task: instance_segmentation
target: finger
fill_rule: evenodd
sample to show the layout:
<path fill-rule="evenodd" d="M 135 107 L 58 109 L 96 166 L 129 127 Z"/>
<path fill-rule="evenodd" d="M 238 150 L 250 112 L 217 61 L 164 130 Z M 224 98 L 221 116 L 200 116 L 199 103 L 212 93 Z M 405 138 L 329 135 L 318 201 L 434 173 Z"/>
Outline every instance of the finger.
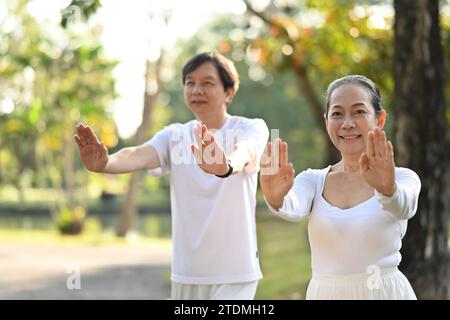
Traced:
<path fill-rule="evenodd" d="M 205 130 L 207 131 L 203 132 L 203 139 L 204 145 L 209 145 L 213 140 L 212 136 L 213 136 L 211 132 L 209 130 Z"/>
<path fill-rule="evenodd" d="M 201 133 L 201 126 L 198 125 L 194 127 L 194 139 L 197 145 L 197 146 L 201 147 L 202 145 L 202 141 L 200 131 Z"/>
<path fill-rule="evenodd" d="M 371 158 L 373 158 L 375 156 L 374 149 L 374 135 L 373 131 L 369 131 L 368 135 L 367 144 L 367 156 Z"/>
<path fill-rule="evenodd" d="M 273 164 L 278 168 L 280 164 L 280 151 L 281 153 L 280 147 L 281 143 L 281 139 L 276 139 L 275 143 L 275 147 L 272 150 L 272 155 L 271 159 L 275 160 L 274 161 Z"/>
<path fill-rule="evenodd" d="M 81 148 L 83 147 L 82 142 L 79 136 L 77 135 L 75 135 L 74 137 L 75 139 L 75 141 L 80 149 Z"/>
<path fill-rule="evenodd" d="M 82 137 L 84 141 L 84 142 L 86 145 L 90 143 L 91 143 L 90 135 L 89 131 L 90 127 L 88 126 L 84 128 L 83 127 L 82 133 Z M 92 133 L 92 130 L 91 131 Z"/>
<path fill-rule="evenodd" d="M 223 150 L 224 155 L 225 153 L 225 152 L 221 146 L 217 141 L 214 135 L 210 132 L 209 133 L 209 140 L 210 138 L 209 144 L 213 144 L 212 145 L 215 151 L 221 151 Z"/>
<path fill-rule="evenodd" d="M 270 141 L 267 145 L 267 150 L 266 148 L 267 152 L 267 156 L 270 158 L 272 154 L 272 144 Z"/>
<path fill-rule="evenodd" d="M 390 140 L 386 142 L 387 146 L 386 157 L 388 162 L 393 163 L 391 164 L 395 166 L 394 155 L 393 149 L 393 146 Z"/>
<path fill-rule="evenodd" d="M 76 127 L 76 132 L 79 134 L 82 129 L 82 125 L 80 122 Z"/>
<path fill-rule="evenodd" d="M 100 142 L 98 138 L 95 133 L 94 133 L 90 127 L 89 126 L 86 130 L 87 136 L 89 137 L 89 141 L 92 143 L 94 143 L 98 145 L 100 145 Z"/>
<path fill-rule="evenodd" d="M 387 148 L 386 140 L 386 135 L 384 131 L 381 131 L 380 144 L 380 150 L 381 158 L 384 160 L 386 160 Z"/>
<path fill-rule="evenodd" d="M 206 125 L 203 124 L 201 127 L 201 137 L 204 141 L 206 139 L 204 139 L 206 132 L 207 134 L 208 130 L 206 126 Z"/>
<path fill-rule="evenodd" d="M 363 152 L 360 157 L 359 162 L 360 168 L 363 173 L 369 169 L 369 158 L 366 153 Z"/>
<path fill-rule="evenodd" d="M 373 145 L 373 157 L 376 158 L 378 157 L 378 134 L 377 129 L 376 127 L 373 131 L 373 139 L 372 137 Z"/>
<path fill-rule="evenodd" d="M 195 160 L 197 164 L 201 164 L 202 162 L 201 152 L 200 151 L 198 147 L 193 144 L 191 144 L 191 150 L 194 156 Z"/>
<path fill-rule="evenodd" d="M 291 175 L 292 177 L 295 176 L 295 170 L 292 163 L 289 163 L 289 165 L 291 169 Z"/>
<path fill-rule="evenodd" d="M 223 154 L 220 153 L 220 147 L 214 141 L 212 134 L 208 131 L 206 131 L 203 137 L 204 145 L 202 149 L 202 154 L 204 163 L 209 164 L 222 164 L 223 162 L 223 157 L 219 157 Z"/>
<path fill-rule="evenodd" d="M 262 168 L 266 168 L 270 166 L 271 164 L 271 155 L 272 143 L 268 143 L 266 149 L 261 158 L 260 163 L 260 167 Z"/>
<path fill-rule="evenodd" d="M 382 154 L 383 156 L 383 152 L 384 146 L 383 139 L 381 131 L 380 131 L 378 127 L 376 130 L 375 137 L 375 148 L 376 148 L 375 152 L 376 156 L 383 159 Z"/>
<path fill-rule="evenodd" d="M 84 133 L 85 127 L 80 123 L 77 127 L 76 129 L 77 133 L 78 136 L 82 144 L 83 145 L 87 144 L 85 142 Z"/>
<path fill-rule="evenodd" d="M 78 122 L 78 125 L 76 127 L 77 130 L 80 130 L 84 128 L 84 124 L 80 122 L 79 124 Z"/>
<path fill-rule="evenodd" d="M 286 142 L 280 142 L 280 166 L 287 166 L 288 164 L 288 146 Z"/>

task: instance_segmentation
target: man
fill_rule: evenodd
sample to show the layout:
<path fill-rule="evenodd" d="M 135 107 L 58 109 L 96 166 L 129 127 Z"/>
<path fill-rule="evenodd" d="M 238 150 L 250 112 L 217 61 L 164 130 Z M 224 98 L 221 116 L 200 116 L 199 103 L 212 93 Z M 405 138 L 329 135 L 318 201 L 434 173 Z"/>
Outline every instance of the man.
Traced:
<path fill-rule="evenodd" d="M 227 109 L 239 87 L 239 78 L 233 63 L 219 53 L 202 53 L 191 58 L 182 69 L 185 103 L 197 119 L 183 124 L 177 123 L 168 126 L 143 145 L 125 148 L 109 157 L 107 150 L 90 128 L 82 124 L 78 125 L 75 139 L 79 147 L 80 157 L 88 170 L 107 173 L 122 173 L 145 169 L 156 175 L 171 173 L 171 200 L 173 245 L 172 282 L 171 299 L 254 299 L 258 282 L 262 277 L 259 265 L 256 235 L 255 214 L 258 164 L 269 135 L 267 126 L 263 120 L 229 115 Z"/>

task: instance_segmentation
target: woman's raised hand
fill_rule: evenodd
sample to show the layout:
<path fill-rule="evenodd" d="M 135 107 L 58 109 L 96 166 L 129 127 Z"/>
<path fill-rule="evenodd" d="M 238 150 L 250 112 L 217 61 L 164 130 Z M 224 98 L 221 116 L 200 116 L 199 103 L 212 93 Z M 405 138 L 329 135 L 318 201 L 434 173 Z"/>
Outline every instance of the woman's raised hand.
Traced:
<path fill-rule="evenodd" d="M 266 153 L 262 155 L 261 162 L 260 182 L 262 191 L 267 201 L 273 208 L 277 210 L 282 207 L 284 198 L 293 185 L 295 172 L 292 163 L 288 162 L 288 144 L 279 139 L 273 144 L 268 142 Z"/>
<path fill-rule="evenodd" d="M 395 165 L 394 160 L 393 147 L 390 141 L 387 141 L 385 132 L 377 128 L 376 128 L 368 133 L 367 149 L 365 153 L 362 154 L 359 160 L 360 168 L 362 174 L 366 182 L 372 187 L 380 193 L 386 196 L 392 196 L 395 191 Z"/>

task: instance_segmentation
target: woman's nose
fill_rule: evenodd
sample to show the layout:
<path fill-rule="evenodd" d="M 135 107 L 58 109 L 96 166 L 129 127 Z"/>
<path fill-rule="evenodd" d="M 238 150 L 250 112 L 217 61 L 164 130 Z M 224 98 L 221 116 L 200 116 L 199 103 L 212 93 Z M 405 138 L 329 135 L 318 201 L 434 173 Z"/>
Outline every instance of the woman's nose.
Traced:
<path fill-rule="evenodd" d="M 347 116 L 346 118 L 345 116 L 342 126 L 344 128 L 349 128 L 354 127 L 355 123 L 354 124 L 354 120 L 352 116 Z"/>

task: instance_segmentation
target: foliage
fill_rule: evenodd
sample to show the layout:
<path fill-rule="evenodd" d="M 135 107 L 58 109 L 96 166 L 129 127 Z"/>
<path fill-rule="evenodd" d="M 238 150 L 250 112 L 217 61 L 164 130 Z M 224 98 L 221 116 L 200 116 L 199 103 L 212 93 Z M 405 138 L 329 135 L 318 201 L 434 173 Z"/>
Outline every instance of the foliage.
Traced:
<path fill-rule="evenodd" d="M 73 141 L 74 128 L 77 122 L 84 121 L 95 124 L 95 128 L 107 145 L 113 147 L 117 142 L 115 125 L 107 108 L 115 96 L 114 83 L 112 72 L 117 63 L 103 56 L 102 47 L 96 43 L 98 34 L 95 30 L 83 35 L 76 35 L 67 30 L 63 31 L 57 27 L 49 31 L 48 26 L 39 24 L 27 11 L 26 1 L 22 0 L 8 1 L 8 18 L 16 22 L 15 29 L 7 29 L 8 21 L 0 21 L 0 32 L 3 34 L 0 59 L 0 102 L 2 106 L 6 104 L 10 106 L 9 110 L 0 109 L 0 146 L 2 150 L 0 160 L 0 183 L 11 183 L 18 187 L 55 187 L 65 189 L 65 196 L 60 201 L 62 207 L 67 206 L 74 209 L 84 195 L 75 189 L 77 185 L 86 184 L 87 175 L 76 174 L 81 164 L 75 160 L 75 145 Z M 23 177 L 28 177 L 26 184 Z M 60 209 L 54 208 L 55 213 Z"/>
<path fill-rule="evenodd" d="M 72 0 L 70 4 L 62 11 L 61 24 L 62 27 L 65 28 L 72 22 L 81 19 L 88 20 L 90 16 L 96 13 L 101 6 L 100 0 Z"/>
<path fill-rule="evenodd" d="M 57 216 L 55 223 L 58 229 L 61 234 L 75 235 L 79 234 L 83 231 L 84 223 L 86 215 L 86 210 L 82 207 L 76 207 L 72 209 L 67 207 L 62 208 Z"/>

